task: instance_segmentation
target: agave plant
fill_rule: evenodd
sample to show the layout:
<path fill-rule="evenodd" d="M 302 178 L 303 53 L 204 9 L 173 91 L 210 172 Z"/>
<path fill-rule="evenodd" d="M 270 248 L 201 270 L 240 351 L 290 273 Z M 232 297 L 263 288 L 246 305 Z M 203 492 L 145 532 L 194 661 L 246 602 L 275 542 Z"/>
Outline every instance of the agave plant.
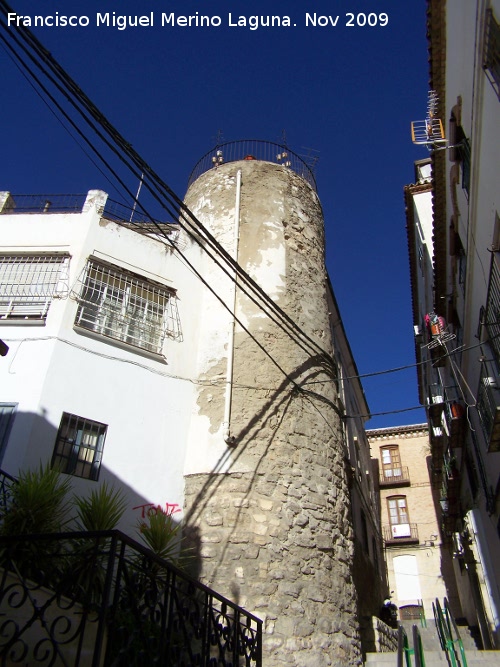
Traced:
<path fill-rule="evenodd" d="M 125 498 L 120 490 L 116 490 L 112 487 L 109 487 L 107 483 L 103 483 L 98 489 L 93 491 L 88 497 L 81 497 L 75 498 L 75 502 L 77 513 L 77 526 L 79 530 L 88 531 L 102 531 L 115 529 L 119 522 L 126 508 Z"/>
<path fill-rule="evenodd" d="M 138 526 L 140 534 L 147 545 L 156 555 L 166 560 L 174 562 L 178 561 L 180 524 L 175 523 L 171 514 L 161 511 L 156 511 L 149 514 L 146 521 L 140 521 Z"/>
<path fill-rule="evenodd" d="M 20 472 L 17 484 L 13 484 L 10 490 L 8 509 L 3 516 L 0 528 L 0 534 L 7 536 L 37 534 L 58 532 L 64 529 L 71 519 L 70 514 L 72 505 L 69 499 L 70 481 L 62 477 L 58 471 L 40 464 L 37 470 Z"/>
<path fill-rule="evenodd" d="M 68 586 L 76 597 L 87 607 L 101 598 L 106 576 L 109 539 L 96 535 L 79 539 L 74 544 L 73 562 L 68 575 Z M 115 529 L 119 522 L 126 508 L 126 503 L 122 492 L 104 483 L 98 489 L 93 491 L 88 497 L 76 497 L 74 501 L 77 513 L 76 522 L 77 529 L 85 532 L 106 531 Z"/>
<path fill-rule="evenodd" d="M 1 562 L 5 568 L 22 572 L 23 576 L 47 583 L 56 577 L 57 557 L 66 548 L 62 541 L 25 538 L 31 535 L 40 535 L 62 531 L 69 524 L 72 505 L 69 499 L 70 481 L 62 477 L 59 472 L 41 464 L 37 470 L 21 472 L 18 481 L 11 486 L 6 510 L 1 519 L 0 535 L 12 538 L 19 536 L 19 540 L 10 540 L 2 551 L 0 557 Z"/>

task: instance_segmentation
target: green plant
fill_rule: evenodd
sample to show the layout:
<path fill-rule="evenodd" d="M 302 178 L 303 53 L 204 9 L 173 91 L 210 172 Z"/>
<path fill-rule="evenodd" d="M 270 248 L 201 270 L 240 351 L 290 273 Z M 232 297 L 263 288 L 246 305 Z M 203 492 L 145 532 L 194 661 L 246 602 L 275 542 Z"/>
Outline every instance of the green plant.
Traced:
<path fill-rule="evenodd" d="M 23 576 L 43 583 L 47 585 L 58 577 L 58 566 L 65 551 L 65 545 L 59 541 L 36 539 L 26 539 L 26 536 L 48 534 L 62 531 L 71 519 L 70 514 L 72 506 L 69 496 L 70 482 L 62 477 L 58 471 L 51 469 L 49 465 L 44 466 L 40 465 L 37 470 L 21 472 L 17 482 L 11 486 L 6 510 L 1 519 L 0 535 L 20 539 L 10 540 L 0 553 L 0 562 L 6 569 L 18 572 Z"/>
<path fill-rule="evenodd" d="M 83 603 L 85 609 L 89 609 L 94 602 L 98 602 L 101 598 L 105 583 L 107 567 L 109 539 L 103 537 L 95 536 L 80 538 L 73 544 L 73 552 L 71 558 L 71 565 L 67 573 L 67 589 Z M 97 490 L 93 490 L 89 496 L 81 497 L 75 497 L 74 501 L 76 508 L 76 529 L 85 532 L 106 531 L 115 529 L 121 518 L 126 508 L 126 503 L 121 491 L 110 487 L 107 483 L 103 483 Z"/>
<path fill-rule="evenodd" d="M 3 515 L 0 530 L 0 534 L 8 536 L 37 534 L 57 532 L 63 530 L 71 520 L 70 513 L 72 504 L 68 497 L 70 486 L 70 479 L 64 479 L 57 470 L 53 470 L 49 465 L 44 466 L 40 465 L 37 470 L 20 472 L 17 484 L 12 484 L 7 511 Z"/>
<path fill-rule="evenodd" d="M 93 491 L 88 497 L 79 497 L 75 498 L 75 504 L 77 512 L 77 517 L 76 521 L 79 530 L 86 531 L 92 531 L 111 530 L 115 528 L 119 522 L 126 508 L 126 501 L 121 491 L 108 486 L 107 483 L 103 483 L 98 489 Z"/>
<path fill-rule="evenodd" d="M 156 511 L 149 514 L 146 521 L 141 520 L 139 523 L 139 532 L 149 548 L 157 555 L 165 560 L 176 561 L 178 556 L 180 539 L 179 538 L 180 524 L 176 524 L 172 517 L 172 515 L 162 511 Z"/>

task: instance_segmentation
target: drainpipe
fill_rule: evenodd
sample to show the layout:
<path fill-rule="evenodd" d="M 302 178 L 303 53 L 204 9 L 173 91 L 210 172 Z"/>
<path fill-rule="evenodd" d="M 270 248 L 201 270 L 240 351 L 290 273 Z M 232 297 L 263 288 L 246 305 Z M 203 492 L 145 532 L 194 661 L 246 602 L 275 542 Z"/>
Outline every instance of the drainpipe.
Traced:
<path fill-rule="evenodd" d="M 228 350 L 225 403 L 224 412 L 224 441 L 231 446 L 235 446 L 235 438 L 231 434 L 230 430 L 231 414 L 234 349 L 235 317 L 237 289 L 236 276 L 236 271 L 234 277 L 233 302 L 232 311 L 233 315 L 229 333 Z M 238 261 L 239 235 L 240 213 L 241 187 L 241 170 L 238 170 L 236 177 L 236 195 L 234 219 L 234 260 Z"/>

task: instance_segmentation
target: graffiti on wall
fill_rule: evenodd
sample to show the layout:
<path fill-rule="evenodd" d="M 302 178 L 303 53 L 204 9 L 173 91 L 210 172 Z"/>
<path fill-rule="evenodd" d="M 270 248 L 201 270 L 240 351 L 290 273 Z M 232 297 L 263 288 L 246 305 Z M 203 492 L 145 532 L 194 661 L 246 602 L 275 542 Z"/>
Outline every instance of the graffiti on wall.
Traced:
<path fill-rule="evenodd" d="M 166 502 L 164 506 L 162 505 L 156 505 L 153 503 L 147 503 L 142 505 L 136 506 L 131 509 L 135 510 L 140 510 L 140 515 L 142 519 L 150 516 L 154 514 L 162 513 L 168 516 L 172 516 L 174 514 L 182 512 L 181 506 L 177 503 L 170 503 Z"/>

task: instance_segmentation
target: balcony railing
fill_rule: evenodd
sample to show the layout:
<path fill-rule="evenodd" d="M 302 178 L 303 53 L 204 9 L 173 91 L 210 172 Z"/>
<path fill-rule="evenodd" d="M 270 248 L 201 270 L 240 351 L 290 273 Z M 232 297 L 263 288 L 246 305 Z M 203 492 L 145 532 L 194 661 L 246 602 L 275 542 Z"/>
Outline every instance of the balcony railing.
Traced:
<path fill-rule="evenodd" d="M 408 466 L 398 466 L 398 468 L 386 469 L 380 473 L 379 485 L 382 487 L 393 487 L 410 485 L 410 479 Z"/>
<path fill-rule="evenodd" d="M 464 443 L 467 425 L 465 408 L 462 404 L 456 401 L 447 402 L 445 408 L 445 417 L 448 430 L 448 443 L 451 448 L 461 448 Z"/>
<path fill-rule="evenodd" d="M 444 408 L 445 400 L 444 390 L 441 384 L 430 384 L 428 387 L 428 408 L 429 416 L 433 424 L 439 426 L 441 422 L 441 416 Z"/>
<path fill-rule="evenodd" d="M 28 536 L 0 537 L 0 664 L 127 667 L 132 666 L 179 665 L 262 666 L 262 621 L 193 579 L 119 531 Z"/>
<path fill-rule="evenodd" d="M 488 447 L 488 452 L 496 452 L 500 451 L 500 391 L 496 377 L 489 375 L 487 364 L 483 364 L 480 379 L 478 393 L 477 408 L 483 431 Z"/>
<path fill-rule="evenodd" d="M 383 533 L 384 544 L 393 546 L 401 544 L 419 543 L 418 528 L 417 523 L 408 523 L 406 524 L 398 524 L 386 525 L 382 527 Z"/>
<path fill-rule="evenodd" d="M 498 316 L 500 309 L 500 252 L 491 252 L 491 258 L 490 271 L 484 324 L 486 325 L 490 345 L 494 353 L 497 365 L 500 365 L 500 324 Z"/>

